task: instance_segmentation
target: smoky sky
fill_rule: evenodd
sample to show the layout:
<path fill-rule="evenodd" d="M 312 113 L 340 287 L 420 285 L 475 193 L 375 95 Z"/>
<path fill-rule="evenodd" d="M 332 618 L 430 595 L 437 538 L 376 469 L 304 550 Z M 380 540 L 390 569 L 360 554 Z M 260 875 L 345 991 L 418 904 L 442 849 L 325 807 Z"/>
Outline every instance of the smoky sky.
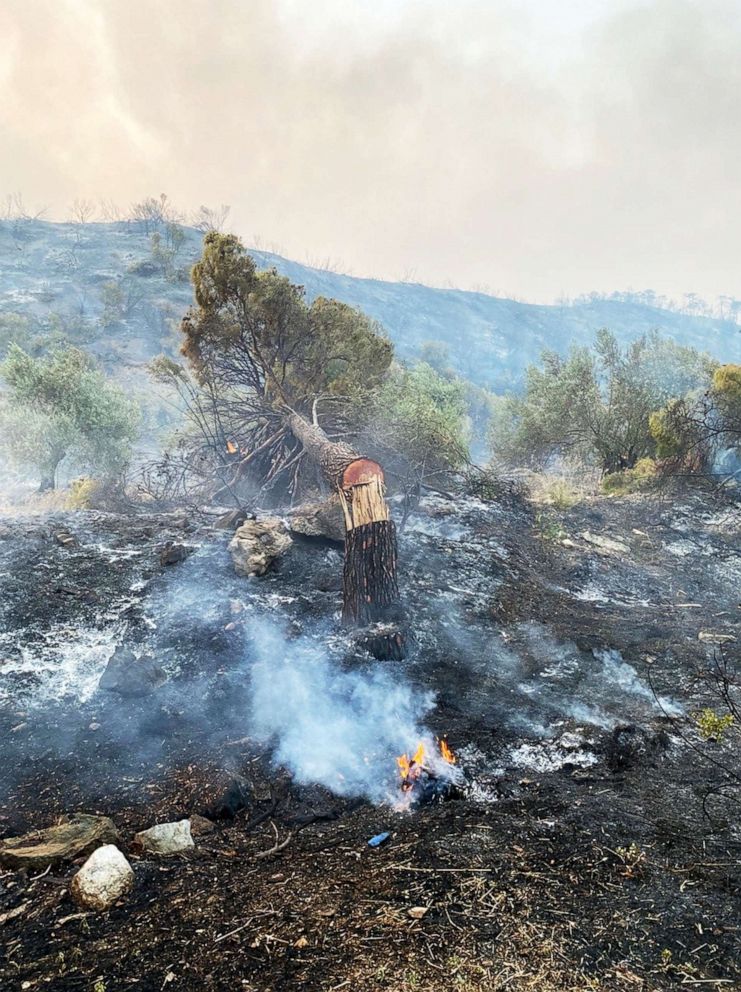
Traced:
<path fill-rule="evenodd" d="M 250 243 L 268 244 L 301 261 L 323 261 L 358 275 L 407 278 L 546 301 L 593 290 L 652 288 L 676 298 L 685 293 L 741 295 L 739 267 L 741 114 L 741 2 L 548 0 L 110 0 L 4 0 L 0 5 L 0 194 L 21 191 L 30 205 L 47 205 L 52 218 L 63 219 L 74 198 L 113 199 L 123 207 L 144 196 L 165 192 L 183 208 L 229 203 L 231 226 Z"/>

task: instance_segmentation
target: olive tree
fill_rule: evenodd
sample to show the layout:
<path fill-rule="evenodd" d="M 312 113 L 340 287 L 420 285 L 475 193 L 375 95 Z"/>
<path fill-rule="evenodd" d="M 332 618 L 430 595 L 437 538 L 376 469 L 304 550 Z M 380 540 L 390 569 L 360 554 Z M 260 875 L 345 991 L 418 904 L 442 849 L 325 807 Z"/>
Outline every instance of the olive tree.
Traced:
<path fill-rule="evenodd" d="M 675 397 L 693 388 L 700 389 L 708 385 L 715 365 L 707 356 L 664 340 L 655 334 L 643 336 L 622 349 L 613 334 L 604 329 L 598 333 L 594 348 L 577 347 L 564 358 L 553 352 L 544 352 L 541 365 L 528 368 L 524 394 L 506 398 L 499 406 L 492 431 L 492 445 L 495 454 L 513 462 L 541 465 L 556 455 L 572 455 L 588 463 L 596 463 L 604 474 L 633 468 L 638 461 L 654 454 L 655 442 L 650 425 L 651 414 Z"/>
<path fill-rule="evenodd" d="M 86 470 L 105 478 L 112 478 L 120 474 L 130 458 L 132 444 L 137 434 L 138 409 L 117 386 L 110 383 L 86 353 L 71 347 L 56 350 L 44 357 L 34 358 L 18 346 L 13 344 L 0 368 L 0 376 L 7 387 L 0 409 L 5 447 L 9 457 L 19 465 L 36 473 L 42 491 L 55 488 L 58 468 L 64 459 L 77 469 Z"/>

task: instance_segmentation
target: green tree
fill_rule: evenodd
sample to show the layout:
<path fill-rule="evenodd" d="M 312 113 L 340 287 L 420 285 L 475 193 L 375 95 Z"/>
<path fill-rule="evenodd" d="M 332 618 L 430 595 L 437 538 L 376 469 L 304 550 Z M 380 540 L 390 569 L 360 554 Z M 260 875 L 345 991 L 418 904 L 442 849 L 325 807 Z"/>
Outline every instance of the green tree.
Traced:
<path fill-rule="evenodd" d="M 518 463 L 542 464 L 555 455 L 569 454 L 590 463 L 595 463 L 606 473 L 632 469 L 638 460 L 653 455 L 655 442 L 650 425 L 651 414 L 688 389 L 699 389 L 708 387 L 714 365 L 707 356 L 664 340 L 655 334 L 642 337 L 622 350 L 609 330 L 598 332 L 594 348 L 575 348 L 564 358 L 552 352 L 544 353 L 541 365 L 528 368 L 524 394 L 501 401 L 494 422 L 492 444 L 495 454 Z"/>
<path fill-rule="evenodd" d="M 741 365 L 731 364 L 718 366 L 714 373 L 712 383 L 711 397 L 728 432 L 741 436 Z"/>
<path fill-rule="evenodd" d="M 180 479 L 193 479 L 192 492 L 205 491 L 219 478 L 228 492 L 246 476 L 259 487 L 294 492 L 306 452 L 288 425 L 290 411 L 322 428 L 332 440 L 347 434 L 363 420 L 362 410 L 385 377 L 394 351 L 378 324 L 360 312 L 336 300 L 319 298 L 308 304 L 304 290 L 273 270 L 260 271 L 237 237 L 212 231 L 205 236 L 202 257 L 192 269 L 195 303 L 182 320 L 182 349 L 193 376 L 172 363 L 156 362 L 155 374 L 176 387 L 187 410 L 187 426 L 180 436 Z M 309 484 L 311 471 L 300 476 Z"/>
<path fill-rule="evenodd" d="M 410 368 L 395 366 L 375 396 L 367 421 L 367 432 L 372 445 L 381 452 L 385 466 L 403 479 L 406 487 L 439 486 L 446 475 L 462 467 L 468 460 L 469 425 L 465 384 L 460 379 L 449 380 L 426 363 L 421 362 Z"/>
<path fill-rule="evenodd" d="M 345 304 L 321 297 L 307 305 L 304 290 L 274 270 L 259 271 L 237 237 L 211 231 L 205 237 L 202 258 L 194 265 L 192 275 L 197 306 L 187 314 L 182 327 L 185 339 L 182 351 L 201 380 L 216 380 L 258 400 L 261 406 L 282 400 L 300 413 L 310 413 L 314 402 L 321 398 L 357 399 L 379 384 L 391 363 L 393 347 L 376 322 Z"/>
<path fill-rule="evenodd" d="M 15 462 L 36 471 L 42 491 L 55 488 L 58 466 L 64 458 L 77 469 L 87 470 L 107 478 L 117 476 L 126 466 L 137 431 L 138 409 L 117 387 L 109 383 L 88 355 L 75 348 L 57 349 L 44 358 L 34 358 L 14 344 L 0 367 L 0 374 L 7 387 L 0 413 L 7 452 Z"/>

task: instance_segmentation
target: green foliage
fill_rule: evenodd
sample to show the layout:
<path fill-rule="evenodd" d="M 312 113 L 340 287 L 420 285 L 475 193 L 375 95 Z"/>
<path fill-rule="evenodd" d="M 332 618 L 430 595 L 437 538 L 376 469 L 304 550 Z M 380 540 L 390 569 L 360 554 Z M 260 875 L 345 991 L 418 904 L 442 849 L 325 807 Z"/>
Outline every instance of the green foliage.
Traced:
<path fill-rule="evenodd" d="M 655 443 L 657 457 L 664 459 L 677 456 L 685 446 L 677 415 L 683 400 L 679 399 L 673 399 L 663 408 L 650 414 L 649 421 L 649 429 Z"/>
<path fill-rule="evenodd" d="M 556 543 L 562 541 L 567 535 L 559 520 L 551 514 L 546 512 L 538 512 L 535 518 L 536 526 L 540 535 L 541 539 L 550 543 Z"/>
<path fill-rule="evenodd" d="M 29 317 L 18 313 L 0 313 L 0 357 L 5 357 L 11 345 L 15 344 L 30 351 L 33 347 L 35 338 L 33 323 Z"/>
<path fill-rule="evenodd" d="M 125 298 L 123 289 L 119 281 L 114 280 L 104 283 L 101 289 L 101 301 L 103 305 L 103 310 L 101 316 L 101 323 L 104 328 L 109 328 L 124 319 L 125 309 Z"/>
<path fill-rule="evenodd" d="M 419 360 L 428 365 L 444 378 L 450 380 L 458 377 L 452 365 L 449 348 L 445 343 L 438 341 L 426 341 L 421 346 L 419 356 Z"/>
<path fill-rule="evenodd" d="M 85 344 L 91 339 L 94 329 L 80 314 L 69 314 L 51 313 L 44 319 L 13 312 L 0 313 L 0 361 L 4 358 L 14 343 L 30 354 L 36 355 L 70 343 Z"/>
<path fill-rule="evenodd" d="M 419 363 L 410 369 L 396 365 L 376 394 L 369 419 L 369 430 L 375 443 L 387 452 L 385 461 L 393 467 L 395 460 L 400 471 L 409 472 L 421 481 L 430 481 L 462 466 L 468 461 L 468 428 L 466 412 L 465 390 L 460 380 L 448 381 L 426 363 Z"/>
<path fill-rule="evenodd" d="M 3 433 L 10 456 L 18 463 L 36 469 L 43 488 L 54 488 L 57 466 L 66 457 L 71 463 L 107 477 L 116 476 L 127 465 L 138 422 L 138 410 L 117 387 L 111 385 L 84 352 L 70 347 L 54 351 L 45 358 L 34 358 L 14 344 L 0 367 L 0 374 L 8 388 L 2 410 Z"/>
<path fill-rule="evenodd" d="M 714 740 L 720 742 L 722 741 L 727 731 L 734 723 L 734 718 L 731 714 L 719 715 L 710 708 L 705 708 L 693 716 L 701 737 L 705 740 Z"/>
<path fill-rule="evenodd" d="M 633 468 L 624 470 L 606 475 L 602 481 L 602 488 L 604 492 L 615 495 L 622 495 L 641 491 L 647 488 L 655 481 L 657 472 L 656 462 L 651 458 L 645 457 L 638 460 Z"/>
<path fill-rule="evenodd" d="M 549 482 L 543 493 L 545 501 L 558 510 L 567 510 L 576 505 L 579 501 L 579 496 L 574 488 L 567 480 L 556 478 Z"/>
<path fill-rule="evenodd" d="M 727 364 L 717 368 L 713 376 L 712 385 L 712 395 L 723 416 L 734 421 L 741 421 L 741 365 Z"/>
<path fill-rule="evenodd" d="M 572 455 L 589 464 L 597 464 L 606 474 L 633 468 L 637 461 L 654 453 L 654 440 L 649 426 L 650 415 L 680 391 L 709 385 L 713 365 L 707 356 L 652 335 L 641 338 L 622 351 L 610 331 L 603 330 L 598 333 L 594 348 L 575 348 L 564 358 L 550 352 L 544 353 L 541 365 L 528 368 L 524 395 L 499 400 L 495 409 L 491 441 L 495 454 L 512 462 L 540 466 L 555 456 Z"/>
<path fill-rule="evenodd" d="M 702 471 L 712 459 L 712 440 L 708 432 L 708 419 L 709 409 L 707 399 L 699 397 L 694 393 L 687 396 L 673 399 L 659 410 L 652 412 L 649 418 L 649 430 L 655 445 L 656 457 L 665 463 L 662 469 L 665 473 L 676 466 L 686 471 Z"/>
<path fill-rule="evenodd" d="M 489 390 L 459 376 L 453 367 L 448 346 L 444 343 L 437 341 L 429 341 L 422 344 L 419 361 L 429 366 L 446 381 L 460 383 L 463 388 L 467 414 L 470 421 L 470 434 L 472 438 L 486 438 L 495 406 L 495 398 Z"/>
<path fill-rule="evenodd" d="M 323 397 L 359 399 L 379 385 L 390 365 L 394 349 L 377 324 L 362 313 L 338 301 L 319 298 L 308 306 L 303 290 L 272 269 L 261 273 L 236 236 L 210 232 L 205 236 L 203 255 L 191 271 L 197 305 L 183 320 L 184 341 L 182 351 L 203 384 L 218 379 L 222 386 L 244 390 L 268 403 L 283 402 L 302 413 L 309 414 L 314 400 Z"/>

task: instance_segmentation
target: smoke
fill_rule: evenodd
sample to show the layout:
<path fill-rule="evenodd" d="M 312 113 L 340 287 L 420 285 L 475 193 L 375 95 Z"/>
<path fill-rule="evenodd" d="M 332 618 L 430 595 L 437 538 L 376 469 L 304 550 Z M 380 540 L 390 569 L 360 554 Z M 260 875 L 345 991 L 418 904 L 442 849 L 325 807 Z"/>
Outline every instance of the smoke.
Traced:
<path fill-rule="evenodd" d="M 87 544 L 78 523 L 80 562 L 94 556 L 103 570 L 117 569 L 123 578 L 114 601 L 64 622 L 52 623 L 40 638 L 32 625 L 0 638 L 0 645 L 16 643 L 18 648 L 0 666 L 0 708 L 11 714 L 10 725 L 23 724 L 25 755 L 87 755 L 79 763 L 79 777 L 92 792 L 108 773 L 118 778 L 174 763 L 195 751 L 201 761 L 214 761 L 233 773 L 240 772 L 241 751 L 229 748 L 230 742 L 251 740 L 303 785 L 320 785 L 339 795 L 364 797 L 375 803 L 400 801 L 397 755 L 414 753 L 420 743 L 425 744 L 425 766 L 449 779 L 456 771 L 439 757 L 438 745 L 423 721 L 435 706 L 435 694 L 411 683 L 398 669 L 374 661 L 344 663 L 351 646 L 323 621 L 296 617 L 305 607 L 298 596 L 286 596 L 280 583 L 271 589 L 273 577 L 251 582 L 236 575 L 223 548 L 208 543 L 175 568 L 147 580 L 148 555 L 126 548 Z M 117 674 L 122 693 L 98 689 L 99 680 L 118 649 L 167 676 L 164 682 L 138 694 L 137 675 Z M 337 552 L 312 549 L 313 567 L 321 567 L 323 553 L 334 571 L 339 566 Z M 18 776 L 8 767 L 0 777 L 10 788 Z M 80 571 L 72 550 L 64 561 Z M 90 758 L 90 743 L 95 743 L 95 758 Z"/>
<path fill-rule="evenodd" d="M 435 742 L 422 725 L 423 717 L 435 706 L 433 693 L 413 688 L 406 679 L 377 664 L 358 670 L 343 670 L 320 645 L 307 638 L 287 642 L 278 628 L 263 622 L 250 632 L 256 660 L 251 669 L 251 731 L 266 742 L 273 741 L 275 760 L 290 769 L 301 784 L 320 784 L 340 795 L 362 795 L 377 803 L 398 797 L 398 773 L 394 759 L 398 754 L 413 753 L 420 741 L 424 741 L 428 755 L 436 754 Z"/>
<path fill-rule="evenodd" d="M 133 521 L 127 534 L 86 531 L 76 517 L 80 547 L 47 557 L 63 570 L 58 578 L 47 572 L 45 582 L 55 584 L 72 570 L 80 583 L 101 589 L 102 598 L 37 600 L 33 574 L 20 565 L 38 552 L 41 535 L 5 544 L 0 564 L 19 578 L 13 599 L 0 608 L 8 633 L 0 641 L 8 656 L 0 666 L 0 716 L 8 715 L 8 726 L 28 725 L 8 742 L 29 760 L 51 753 L 75 762 L 90 794 L 125 776 L 145 783 L 154 770 L 185 761 L 212 761 L 237 774 L 245 751 L 228 745 L 248 739 L 303 785 L 320 785 L 338 795 L 362 796 L 375 803 L 399 801 L 397 755 L 412 754 L 422 742 L 432 771 L 451 778 L 456 772 L 439 758 L 437 744 L 427 725 L 438 702 L 453 732 L 462 717 L 468 726 L 502 728 L 512 735 L 548 740 L 562 732 L 564 720 L 609 729 L 622 722 L 654 720 L 660 709 L 639 672 L 614 650 L 583 651 L 534 622 L 518 624 L 506 639 L 493 635 L 490 623 L 462 617 L 449 594 L 422 596 L 415 607 L 416 649 L 403 666 L 358 659 L 353 648 L 328 619 L 336 607 L 336 592 L 323 593 L 315 580 L 326 570 L 337 575 L 341 556 L 335 549 L 294 550 L 279 571 L 251 581 L 237 576 L 224 545 L 209 541 L 173 569 L 152 571 L 153 545 L 141 543 L 143 524 Z M 117 646 L 153 663 L 168 679 L 134 698 L 97 689 L 98 682 Z M 483 572 L 472 557 L 471 572 L 458 578 L 468 595 L 485 604 L 496 578 Z M 436 567 L 424 532 L 416 534 L 426 574 Z M 0 784 L 15 781 L 23 767 L 1 769 Z M 675 713 L 670 700 L 660 701 L 666 712 Z"/>
<path fill-rule="evenodd" d="M 249 238 L 257 232 L 295 258 L 331 259 L 363 274 L 483 286 L 537 298 L 647 284 L 672 297 L 692 289 L 710 298 L 736 286 L 739 197 L 733 163 L 739 152 L 739 10 L 731 0 L 660 0 L 562 4 L 424 0 L 366 3 L 213 0 L 107 0 L 6 0 L 0 7 L 0 75 L 4 96 L 0 109 L 0 193 L 22 190 L 34 205 L 49 203 L 63 215 L 74 197 L 113 198 L 123 206 L 164 189 L 182 205 L 229 202 L 238 232 Z"/>

